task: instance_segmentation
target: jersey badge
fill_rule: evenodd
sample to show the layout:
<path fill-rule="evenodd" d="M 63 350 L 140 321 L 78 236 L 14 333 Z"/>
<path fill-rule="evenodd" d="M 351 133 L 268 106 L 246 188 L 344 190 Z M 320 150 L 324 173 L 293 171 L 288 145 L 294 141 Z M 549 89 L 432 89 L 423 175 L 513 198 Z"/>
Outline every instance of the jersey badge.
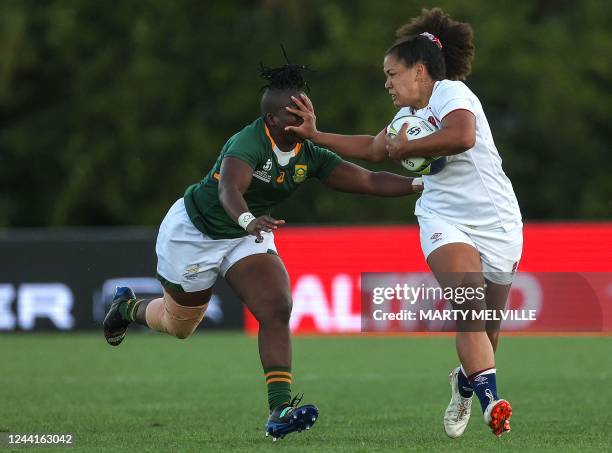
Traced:
<path fill-rule="evenodd" d="M 295 172 L 293 176 L 293 181 L 296 183 L 301 183 L 305 181 L 307 177 L 307 165 L 295 165 Z"/>

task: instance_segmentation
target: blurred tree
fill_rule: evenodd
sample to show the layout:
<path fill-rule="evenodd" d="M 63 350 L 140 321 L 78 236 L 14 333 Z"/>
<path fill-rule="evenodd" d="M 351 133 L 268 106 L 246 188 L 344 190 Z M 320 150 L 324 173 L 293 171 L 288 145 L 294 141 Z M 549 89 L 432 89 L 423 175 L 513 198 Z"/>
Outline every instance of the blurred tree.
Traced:
<path fill-rule="evenodd" d="M 158 224 L 171 202 L 182 194 L 185 186 L 204 177 L 226 139 L 259 115 L 259 64 L 282 64 L 281 42 L 293 60 L 315 68 L 310 84 L 321 130 L 376 134 L 395 113 L 383 86 L 382 57 L 397 27 L 420 11 L 420 2 L 291 0 L 211 2 L 150 0 L 104 3 L 85 0 L 5 1 L 0 9 L 0 226 L 41 226 Z M 612 36 L 609 27 L 612 17 L 612 3 L 594 0 L 572 1 L 487 2 L 483 0 L 439 1 L 453 17 L 473 23 L 478 56 L 468 83 L 482 101 L 526 219 L 605 219 L 612 214 L 612 180 L 605 154 L 612 141 L 612 58 Z M 293 223 L 412 222 L 413 198 L 386 200 L 334 193 L 311 183 L 275 213 Z M 401 168 L 389 163 L 378 167 L 402 172 Z"/>

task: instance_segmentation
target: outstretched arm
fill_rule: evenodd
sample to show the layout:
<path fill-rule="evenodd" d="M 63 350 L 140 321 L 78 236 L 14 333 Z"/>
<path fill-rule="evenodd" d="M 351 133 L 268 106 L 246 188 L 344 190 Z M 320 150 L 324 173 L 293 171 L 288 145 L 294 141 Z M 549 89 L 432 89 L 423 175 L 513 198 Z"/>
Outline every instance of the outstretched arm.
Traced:
<path fill-rule="evenodd" d="M 375 136 L 367 135 L 346 135 L 327 133 L 318 131 L 316 125 L 316 117 L 313 105 L 311 101 L 306 95 L 302 93 L 299 98 L 293 96 L 292 99 L 298 108 L 286 107 L 288 111 L 297 115 L 303 119 L 303 123 L 299 126 L 290 126 L 286 127 L 286 131 L 292 131 L 304 139 L 308 139 L 321 146 L 331 149 L 343 157 L 366 160 L 373 162 L 382 162 L 387 156 L 385 148 L 385 130 L 383 130 Z"/>
<path fill-rule="evenodd" d="M 421 178 L 410 178 L 387 172 L 372 172 L 350 162 L 343 161 L 337 165 L 324 182 L 328 187 L 342 192 L 359 193 L 387 197 L 395 197 L 422 192 L 423 187 Z"/>

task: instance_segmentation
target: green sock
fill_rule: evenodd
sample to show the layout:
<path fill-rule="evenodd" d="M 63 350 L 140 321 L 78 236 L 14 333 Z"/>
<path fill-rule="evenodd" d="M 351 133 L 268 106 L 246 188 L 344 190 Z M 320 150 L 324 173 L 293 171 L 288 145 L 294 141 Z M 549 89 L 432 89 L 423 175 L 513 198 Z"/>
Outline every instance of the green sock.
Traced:
<path fill-rule="evenodd" d="M 268 399 L 270 411 L 272 411 L 277 407 L 284 403 L 289 403 L 291 399 L 291 391 L 292 375 L 290 367 L 273 366 L 264 370 L 267 385 Z"/>
<path fill-rule="evenodd" d="M 145 299 L 131 299 L 126 302 L 119 305 L 119 312 L 123 319 L 131 322 L 135 322 L 135 317 L 139 304 Z"/>

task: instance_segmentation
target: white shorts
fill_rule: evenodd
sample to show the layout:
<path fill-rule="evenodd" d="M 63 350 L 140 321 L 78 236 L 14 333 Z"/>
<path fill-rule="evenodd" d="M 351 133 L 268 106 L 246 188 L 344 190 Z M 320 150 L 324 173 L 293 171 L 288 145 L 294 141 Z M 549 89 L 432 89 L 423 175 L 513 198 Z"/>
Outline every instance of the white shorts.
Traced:
<path fill-rule="evenodd" d="M 502 228 L 483 230 L 460 225 L 452 224 L 432 214 L 418 216 L 420 228 L 420 240 L 422 249 L 426 259 L 433 251 L 446 244 L 459 242 L 471 245 L 479 252 L 483 269 L 484 277 L 491 282 L 506 285 L 512 283 L 522 252 L 523 239 L 522 232 L 522 223 L 518 222 L 512 230 L 506 231 Z"/>
<path fill-rule="evenodd" d="M 171 207 L 161 224 L 156 243 L 156 251 L 158 259 L 157 270 L 158 275 L 170 283 L 181 286 L 184 291 L 191 292 L 204 290 L 213 286 L 219 274 L 224 277 L 226 273 L 237 261 L 247 256 L 263 253 L 277 254 L 273 233 L 262 232 L 263 242 L 257 244 L 254 236 L 250 235 L 241 238 L 229 239 L 213 239 L 204 234 L 193 225 L 186 211 L 183 198 L 179 198 Z"/>

